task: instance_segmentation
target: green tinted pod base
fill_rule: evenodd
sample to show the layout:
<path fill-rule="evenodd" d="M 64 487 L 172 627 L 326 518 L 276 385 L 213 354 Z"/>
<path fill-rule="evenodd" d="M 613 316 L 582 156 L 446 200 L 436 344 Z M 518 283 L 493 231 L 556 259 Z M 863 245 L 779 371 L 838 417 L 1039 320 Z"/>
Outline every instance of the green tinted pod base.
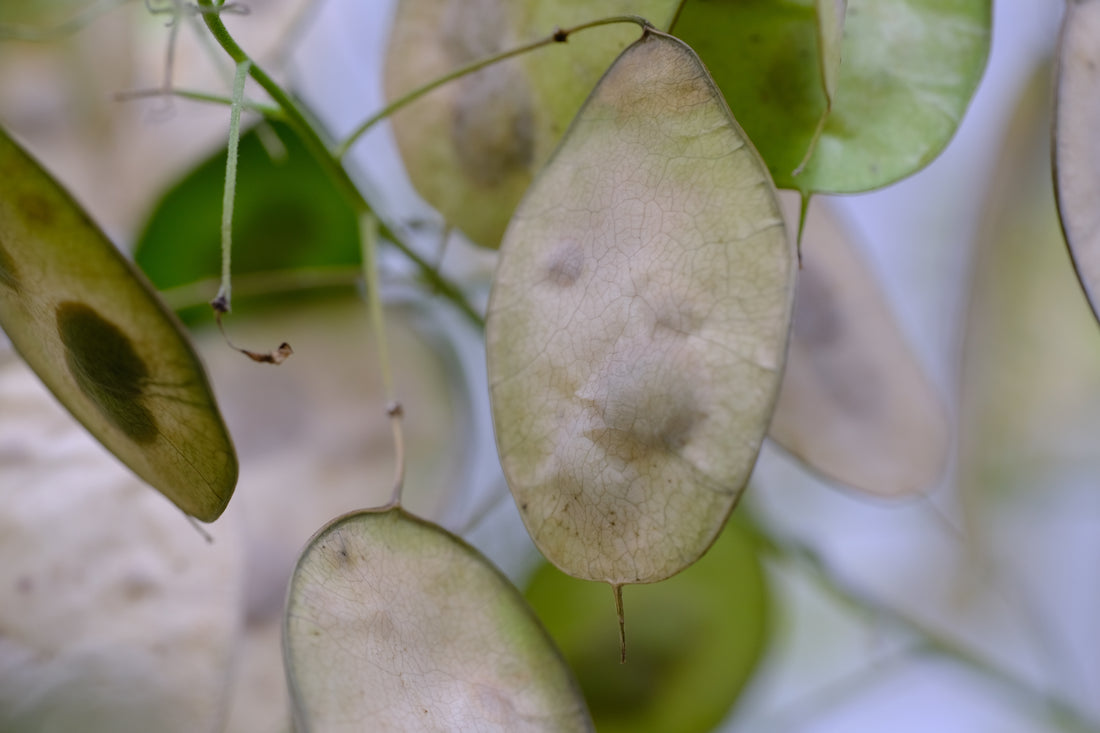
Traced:
<path fill-rule="evenodd" d="M 440 528 L 397 509 L 354 513 L 334 520 L 311 540 L 300 558 L 291 581 L 284 628 L 284 651 L 298 731 L 320 733 L 432 730 L 527 731 L 589 731 L 592 726 L 576 683 L 552 642 L 516 588 L 472 547 Z"/>

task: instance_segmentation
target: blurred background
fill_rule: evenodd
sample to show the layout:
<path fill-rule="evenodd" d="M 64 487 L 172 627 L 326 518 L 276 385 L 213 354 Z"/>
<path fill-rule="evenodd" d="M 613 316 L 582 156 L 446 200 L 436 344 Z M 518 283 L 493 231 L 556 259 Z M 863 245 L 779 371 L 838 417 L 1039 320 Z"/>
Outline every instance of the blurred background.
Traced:
<path fill-rule="evenodd" d="M 886 189 L 830 202 L 876 275 L 904 333 L 951 414 L 951 463 L 938 487 L 918 499 L 878 501 L 824 483 L 776 447 L 766 445 L 742 506 L 798 552 L 767 554 L 767 619 L 754 622 L 762 654 L 721 731 L 1040 733 L 1053 730 L 1100 730 L 1100 449 L 1100 333 L 1072 271 L 1054 208 L 1049 159 L 1054 48 L 1063 5 L 1046 0 L 996 0 L 989 68 L 958 133 L 944 154 L 920 173 Z M 0 541 L 0 711 L 0 730 L 178 730 L 288 731 L 279 639 L 284 585 L 300 548 L 329 517 L 388 498 L 392 450 L 374 349 L 354 276 L 335 266 L 326 297 L 247 301 L 226 322 L 233 341 L 262 351 L 289 340 L 297 354 L 279 369 L 253 366 L 228 349 L 202 316 L 190 320 L 242 458 L 239 492 L 208 546 L 166 501 L 146 490 L 65 417 L 5 347 L 0 347 Z M 140 2 L 52 1 L 57 20 L 42 21 L 43 3 L 4 1 L 0 19 L 16 37 L 0 41 L 0 121 L 64 182 L 120 247 L 133 251 L 172 188 L 225 145 L 226 108 L 165 97 L 119 102 L 117 93 L 162 85 L 172 16 L 149 14 Z M 523 588 L 539 563 L 503 484 L 491 436 L 480 334 L 444 302 L 418 297 L 403 259 L 384 258 L 390 329 L 410 452 L 406 505 L 468 538 Z M 392 11 L 391 0 L 250 0 L 250 14 L 226 18 L 244 48 L 291 85 L 335 139 L 382 106 L 381 68 Z M 430 259 L 439 252 L 440 222 L 410 186 L 385 123 L 356 145 L 349 164 L 357 181 Z M 176 87 L 226 93 L 227 73 L 185 16 L 180 23 L 172 71 Z M 484 305 L 495 259 L 455 235 L 443 254 L 442 268 Z M 109 600 L 136 583 L 151 589 L 140 612 Z M 89 13 L 79 32 L 27 40 L 75 14 Z M 176 307 L 200 305 L 214 294 L 180 287 L 166 294 Z M 163 679 L 147 649 L 159 643 L 177 671 Z M 80 567 L 118 569 L 111 582 L 88 580 Z M 606 632 L 615 641 L 610 594 L 606 594 Z M 184 199 L 180 221 L 201 213 Z M 141 622 L 147 633 L 123 633 L 117 628 Z M 211 631 L 196 651 L 195 625 Z"/>

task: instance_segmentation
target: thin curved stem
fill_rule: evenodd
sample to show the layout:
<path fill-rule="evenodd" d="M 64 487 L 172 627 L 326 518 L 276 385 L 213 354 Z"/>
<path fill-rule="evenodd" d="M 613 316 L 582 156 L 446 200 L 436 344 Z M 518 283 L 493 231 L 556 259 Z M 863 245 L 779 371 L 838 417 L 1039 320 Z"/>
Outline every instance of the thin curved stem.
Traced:
<path fill-rule="evenodd" d="M 750 525 L 763 550 L 783 561 L 798 563 L 823 591 L 843 605 L 874 616 L 908 632 L 918 639 L 923 649 L 954 661 L 999 684 L 1017 699 L 1028 702 L 1058 729 L 1074 733 L 1097 733 L 1100 729 L 1100 723 L 1093 721 L 1069 702 L 1038 690 L 1007 671 L 989 662 L 939 631 L 845 582 L 834 573 L 816 550 L 793 538 L 780 536 L 753 517 Z"/>
<path fill-rule="evenodd" d="M 1037 663 L 1050 665 L 1050 669 L 1072 667 L 1061 675 L 1063 688 L 1079 682 L 1085 678 L 1074 652 L 1046 621 L 1036 606 L 1014 579 L 1006 574 L 986 553 L 977 550 L 975 560 L 979 576 L 1004 603 L 1017 609 L 1022 621 L 1029 629 Z M 929 514 L 940 527 L 961 546 L 966 543 L 964 533 L 935 503 L 930 496 L 925 496 L 922 505 L 928 509 Z M 1076 692 L 1085 693 L 1080 684 L 1075 684 Z"/>
<path fill-rule="evenodd" d="M 378 350 L 379 369 L 387 402 L 387 411 L 393 432 L 395 451 L 395 475 L 391 499 L 386 508 L 400 506 L 405 470 L 405 457 L 403 427 L 403 408 L 397 397 L 393 379 L 380 290 L 380 280 L 377 259 L 378 221 L 374 214 L 368 213 L 361 216 L 361 239 L 363 274 L 370 319 Z"/>
<path fill-rule="evenodd" d="M 360 124 L 334 151 L 336 158 L 342 159 L 358 139 L 376 124 L 396 111 L 441 86 L 489 66 L 555 43 L 565 43 L 570 35 L 587 29 L 619 23 L 631 23 L 641 26 L 644 31 L 653 27 L 645 18 L 634 15 L 621 15 L 594 20 L 565 29 L 556 29 L 548 36 L 478 60 L 461 67 L 405 94 L 387 105 Z"/>
<path fill-rule="evenodd" d="M 447 527 L 454 534 L 461 537 L 466 537 L 484 521 L 500 505 L 512 497 L 506 481 L 502 478 L 494 483 L 475 506 L 473 510 L 468 513 L 463 524 Z"/>
<path fill-rule="evenodd" d="M 171 96 L 191 101 L 228 106 L 233 104 L 233 97 L 207 93 L 195 90 L 154 88 L 156 89 L 142 89 L 118 92 L 114 96 L 115 101 L 124 101 Z M 266 118 L 272 120 L 284 120 L 285 116 L 281 108 L 275 106 L 246 99 L 241 102 L 242 108 L 262 115 Z"/>
<path fill-rule="evenodd" d="M 910 644 L 871 660 L 867 664 L 839 677 L 834 678 L 784 704 L 779 711 L 754 722 L 753 730 L 759 732 L 787 732 L 807 729 L 824 714 L 866 690 L 868 686 L 880 680 L 894 667 L 902 667 L 920 647 L 919 644 Z"/>

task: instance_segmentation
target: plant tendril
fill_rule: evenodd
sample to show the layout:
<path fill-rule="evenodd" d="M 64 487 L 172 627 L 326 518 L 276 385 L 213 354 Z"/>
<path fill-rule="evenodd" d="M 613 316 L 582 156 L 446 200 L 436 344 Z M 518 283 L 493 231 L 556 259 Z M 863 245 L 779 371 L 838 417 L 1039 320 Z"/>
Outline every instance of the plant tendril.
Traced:
<path fill-rule="evenodd" d="M 396 111 L 446 83 L 453 81 L 478 71 L 486 67 L 549 45 L 566 42 L 572 34 L 592 28 L 621 23 L 634 23 L 647 32 L 654 27 L 646 19 L 635 15 L 622 15 L 604 18 L 580 24 L 567 29 L 555 28 L 550 35 L 529 43 L 474 61 L 409 92 L 390 103 L 361 123 L 332 153 L 338 159 L 342 159 L 357 141 L 378 122 L 390 116 Z"/>

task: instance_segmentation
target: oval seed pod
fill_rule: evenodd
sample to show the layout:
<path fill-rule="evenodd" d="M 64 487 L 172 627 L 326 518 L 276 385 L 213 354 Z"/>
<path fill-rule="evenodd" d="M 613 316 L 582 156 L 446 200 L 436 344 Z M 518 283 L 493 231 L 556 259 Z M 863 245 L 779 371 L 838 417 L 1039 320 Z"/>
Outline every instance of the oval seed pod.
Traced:
<path fill-rule="evenodd" d="M 311 540 L 300 558 L 291 581 L 284 626 L 284 651 L 297 728 L 305 733 L 357 733 L 361 731 L 471 730 L 525 733 L 593 730 L 582 696 L 567 666 L 517 589 L 472 547 L 440 528 L 397 509 L 357 512 L 334 520 Z"/>
<path fill-rule="evenodd" d="M 1053 140 L 1054 144 L 1055 187 L 1062 226 L 1079 277 L 1095 313 L 1100 317 L 1100 133 L 1100 0 L 1069 0 L 1066 7 L 1059 47 Z"/>
<path fill-rule="evenodd" d="M 573 40 L 489 66 L 437 89 L 394 114 L 392 131 L 413 186 L 444 218 L 478 245 L 496 249 L 512 214 L 537 171 L 543 166 L 595 83 L 617 55 L 638 36 L 638 27 L 628 23 L 591 28 Z M 387 50 L 385 69 L 386 94 L 391 100 L 467 64 L 549 35 L 554 31 L 599 18 L 627 14 L 641 15 L 665 30 L 679 3 L 675 0 L 399 0 Z"/>
<path fill-rule="evenodd" d="M 494 427 L 503 469 L 531 537 L 550 561 L 571 575 L 618 585 L 662 580 L 695 561 L 714 540 L 749 477 L 773 409 L 785 357 L 793 291 L 794 253 L 767 169 L 741 131 L 697 57 L 683 42 L 652 32 L 623 52 L 594 90 L 553 157 L 522 202 L 506 233 L 489 306 L 486 339 Z"/>
<path fill-rule="evenodd" d="M 829 480 L 873 496 L 898 499 L 932 489 L 942 475 L 949 452 L 950 426 L 947 407 L 907 342 L 875 278 L 831 209 L 818 199 L 808 214 L 787 368 L 769 434 L 779 445 Z M 789 222 L 798 222 L 800 195 L 785 192 L 782 196 Z"/>
<path fill-rule="evenodd" d="M 213 521 L 222 513 L 237 482 L 237 458 L 201 365 L 176 318 L 163 305 L 138 271 L 124 258 L 61 187 L 5 133 L 0 130 L 0 323 L 17 350 L 70 413 L 122 462 L 187 513 L 203 521 Z"/>

